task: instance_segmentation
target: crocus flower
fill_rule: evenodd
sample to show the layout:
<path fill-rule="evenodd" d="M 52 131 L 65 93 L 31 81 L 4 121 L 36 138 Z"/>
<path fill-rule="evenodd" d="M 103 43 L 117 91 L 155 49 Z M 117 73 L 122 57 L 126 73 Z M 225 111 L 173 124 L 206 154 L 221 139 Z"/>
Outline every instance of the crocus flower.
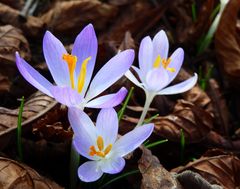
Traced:
<path fill-rule="evenodd" d="M 27 81 L 44 93 L 54 98 L 59 102 L 70 107 L 77 107 L 81 109 L 85 107 L 98 108 L 104 108 L 113 107 L 119 104 L 124 98 L 127 92 L 127 90 L 123 87 L 116 93 L 94 98 L 97 96 L 123 76 L 130 67 L 134 58 L 134 51 L 130 49 L 122 52 L 118 54 L 108 61 L 98 72 L 92 80 L 91 85 L 90 83 L 95 63 L 97 52 L 97 38 L 93 26 L 89 23 L 80 33 L 75 40 L 71 54 L 68 54 L 63 45 L 51 32 L 47 31 L 44 36 L 43 43 L 43 51 L 46 62 L 56 85 L 54 85 L 47 80 L 24 60 L 19 55 L 16 51 L 16 63 L 20 72 Z"/>
<path fill-rule="evenodd" d="M 171 83 L 178 73 L 182 65 L 184 57 L 184 52 L 182 48 L 178 48 L 168 59 L 169 44 L 168 39 L 164 31 L 160 31 L 154 36 L 153 40 L 148 36 L 144 38 L 141 42 L 138 56 L 140 69 L 136 67 L 132 66 L 134 70 L 135 70 L 139 77 L 140 81 L 129 71 L 124 75 L 136 85 L 140 87 L 145 91 L 146 95 L 146 100 L 143 112 L 139 122 L 141 124 L 146 115 L 148 109 L 153 99 L 157 95 L 170 95 L 175 94 L 182 93 L 192 88 L 196 84 L 197 80 L 197 75 L 195 72 L 194 76 L 178 84 L 168 87 L 167 86 Z"/>
<path fill-rule="evenodd" d="M 149 137 L 153 130 L 154 126 L 153 124 L 147 124 L 140 127 L 136 128 L 118 139 L 117 140 L 118 132 L 118 119 L 117 114 L 113 108 L 102 109 L 99 114 L 96 121 L 96 127 L 86 113 L 75 108 L 70 108 L 68 115 L 69 120 L 74 132 L 73 143 L 78 153 L 83 156 L 91 160 L 84 163 L 79 167 L 78 171 L 78 175 L 81 180 L 85 182 L 92 182 L 97 180 L 105 173 L 114 174 L 119 172 L 123 169 L 125 165 L 125 161 L 123 157 L 135 149 L 139 146 Z"/>

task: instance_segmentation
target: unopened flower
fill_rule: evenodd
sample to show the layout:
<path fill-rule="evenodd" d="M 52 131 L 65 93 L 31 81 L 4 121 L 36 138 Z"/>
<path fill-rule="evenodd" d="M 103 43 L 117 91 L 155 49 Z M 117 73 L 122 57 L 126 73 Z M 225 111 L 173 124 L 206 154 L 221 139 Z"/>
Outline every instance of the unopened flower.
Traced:
<path fill-rule="evenodd" d="M 16 51 L 16 63 L 20 72 L 27 81 L 44 93 L 54 98 L 59 102 L 70 107 L 77 107 L 81 109 L 85 107 L 98 108 L 106 108 L 118 105 L 124 98 L 127 92 L 127 90 L 123 87 L 116 93 L 94 98 L 114 83 L 121 77 L 122 77 L 132 64 L 134 57 L 134 50 L 126 50 L 118 54 L 108 61 L 99 71 L 92 80 L 91 85 L 90 83 L 95 63 L 97 52 L 97 38 L 93 26 L 90 24 L 85 27 L 77 37 L 73 46 L 72 53 L 68 54 L 63 45 L 55 36 L 48 31 L 45 33 L 43 41 L 43 51 L 47 65 L 56 84 L 55 86 L 47 80 L 24 60 L 19 55 Z"/>
<path fill-rule="evenodd" d="M 182 65 L 184 57 L 184 52 L 182 48 L 178 48 L 170 57 L 168 57 L 169 45 L 168 39 L 164 31 L 159 31 L 155 36 L 152 41 L 149 36 L 144 38 L 141 42 L 138 56 L 140 69 L 136 67 L 132 66 L 134 70 L 135 70 L 139 77 L 140 81 L 129 71 L 124 75 L 136 85 L 140 87 L 145 91 L 146 95 L 145 111 L 142 115 L 139 122 L 141 124 L 151 103 L 153 98 L 157 95 L 170 95 L 175 94 L 182 93 L 192 88 L 196 84 L 197 80 L 197 75 L 195 72 L 194 76 L 178 84 L 168 87 L 167 86 L 171 83 L 178 73 Z"/>
<path fill-rule="evenodd" d="M 129 153 L 134 150 L 139 146 L 149 137 L 153 130 L 154 126 L 153 124 L 147 124 L 137 128 L 117 139 L 118 131 L 118 119 L 117 114 L 113 108 L 102 109 L 97 118 L 96 127 L 86 113 L 75 108 L 70 108 L 68 115 L 70 123 L 72 127 L 74 132 L 73 143 L 75 147 L 79 154 L 91 160 L 84 163 L 79 167 L 78 171 L 78 175 L 81 180 L 87 182 L 92 182 L 97 180 L 105 173 L 114 174 L 119 172 L 123 169 L 125 165 L 125 161 L 123 157 Z"/>

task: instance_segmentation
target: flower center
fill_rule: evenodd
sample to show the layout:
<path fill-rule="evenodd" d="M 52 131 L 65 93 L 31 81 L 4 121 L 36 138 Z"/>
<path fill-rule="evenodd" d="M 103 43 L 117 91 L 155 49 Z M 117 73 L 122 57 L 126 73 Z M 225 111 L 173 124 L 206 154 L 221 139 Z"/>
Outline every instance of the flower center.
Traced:
<path fill-rule="evenodd" d="M 170 64 L 171 60 L 171 58 L 165 59 L 160 57 L 162 56 L 158 55 L 154 62 L 153 67 L 154 68 L 159 68 L 162 62 L 162 64 L 163 68 L 171 72 L 175 72 L 175 68 L 171 68 L 167 66 Z"/>
<path fill-rule="evenodd" d="M 112 148 L 112 144 L 109 144 L 105 149 L 104 146 L 104 142 L 102 136 L 98 136 L 96 143 L 97 143 L 98 150 L 96 150 L 95 146 L 90 146 L 89 150 L 89 154 L 90 156 L 94 156 L 95 155 L 103 158 L 110 152 Z"/>
<path fill-rule="evenodd" d="M 74 76 L 74 71 L 76 67 L 77 60 L 77 56 L 75 56 L 68 54 L 63 54 L 62 58 L 65 60 L 68 65 L 69 72 L 70 76 L 71 86 L 74 90 L 75 87 Z M 79 93 L 82 91 L 85 81 L 87 70 L 87 65 L 91 57 L 87 57 L 82 63 L 79 76 L 78 77 L 77 89 Z"/>

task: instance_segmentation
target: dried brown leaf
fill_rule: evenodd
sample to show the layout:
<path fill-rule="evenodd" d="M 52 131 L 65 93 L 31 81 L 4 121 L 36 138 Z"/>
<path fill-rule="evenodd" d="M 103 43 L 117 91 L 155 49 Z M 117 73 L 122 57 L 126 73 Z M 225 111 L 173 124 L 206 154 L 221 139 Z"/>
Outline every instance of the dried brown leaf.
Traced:
<path fill-rule="evenodd" d="M 175 106 L 172 114 L 165 116 L 161 117 L 161 116 L 153 120 L 153 121 L 155 125 L 155 132 L 156 134 L 173 141 L 180 142 L 181 128 L 184 133 L 185 138 L 186 142 L 191 143 L 199 142 L 206 138 L 208 133 L 210 132 L 213 126 L 213 119 L 211 115 L 207 112 L 201 108 L 189 102 L 182 100 L 178 100 L 177 104 Z"/>
<path fill-rule="evenodd" d="M 211 131 L 207 136 L 205 141 L 204 142 L 208 148 L 210 146 L 226 149 L 224 150 L 230 150 L 239 151 L 240 149 L 240 142 L 239 138 L 238 140 L 232 140 L 228 138 L 225 138 L 221 135 L 214 131 Z"/>
<path fill-rule="evenodd" d="M 40 92 L 37 92 L 29 98 L 24 105 L 24 108 L 22 117 L 22 121 L 23 131 L 31 130 L 31 128 L 27 126 L 34 121 L 42 116 L 57 105 L 57 102 L 55 101 L 50 97 Z M 19 109 L 9 109 L 1 107 L 0 108 L 0 149 L 3 149 L 8 143 L 14 135 L 16 131 L 17 126 L 17 122 Z"/>
<path fill-rule="evenodd" d="M 240 161 L 236 156 L 230 155 L 218 155 L 220 156 L 208 157 L 203 157 L 193 162 L 188 163 L 186 166 L 173 169 L 172 171 L 180 173 L 186 170 L 191 170 L 198 173 L 204 178 L 212 184 L 217 184 L 225 188 L 226 189 L 235 189 L 240 187 Z"/>
<path fill-rule="evenodd" d="M 42 20 L 47 23 L 48 28 L 52 30 L 54 33 L 61 34 L 68 34 L 79 33 L 82 27 L 89 23 L 92 23 L 96 29 L 104 29 L 112 18 L 113 20 L 118 10 L 117 7 L 103 3 L 97 0 L 82 0 L 80 1 L 71 1 L 57 2 L 54 7 L 47 12 L 47 13 L 42 16 Z"/>
<path fill-rule="evenodd" d="M 31 168 L 25 165 L 10 159 L 0 157 L 0 188 L 3 189 L 32 189 L 64 189 L 52 181 L 41 176 L 34 170 Z"/>
<path fill-rule="evenodd" d="M 14 71 L 12 74 L 11 71 L 16 69 L 15 60 L 15 52 L 18 51 L 24 59 L 30 59 L 31 57 L 29 46 L 27 39 L 23 36 L 23 34 L 21 30 L 10 25 L 0 26 L 0 58 L 1 68 L 1 72 L 4 73 L 9 76 L 14 74 Z"/>
<path fill-rule="evenodd" d="M 121 11 L 115 22 L 112 25 L 108 31 L 103 33 L 104 34 L 100 36 L 100 41 L 104 41 L 108 39 L 114 40 L 118 42 L 120 44 L 122 40 L 126 31 L 130 31 L 134 37 L 135 39 L 144 36 L 147 31 L 158 23 L 164 13 L 168 8 L 171 3 L 171 2 L 165 3 L 167 2 L 163 2 L 160 6 L 156 7 L 155 7 L 148 1 L 143 0 L 139 0 L 134 3 L 130 4 L 123 9 Z"/>
<path fill-rule="evenodd" d="M 179 183 L 160 163 L 157 157 L 152 155 L 151 151 L 143 147 L 141 149 L 143 153 L 139 161 L 138 162 L 138 166 L 143 178 L 142 179 L 141 189 L 182 189 L 181 185 Z"/>
<path fill-rule="evenodd" d="M 230 1 L 229 1 L 225 8 L 223 13 L 217 30 L 215 36 L 215 45 L 218 61 L 220 65 L 219 67 L 220 67 L 223 73 L 223 78 L 224 76 L 227 80 L 233 87 L 240 84 L 240 34 L 237 30 L 236 28 L 239 10 L 240 10 L 240 0 L 232 0 Z"/>
<path fill-rule="evenodd" d="M 137 0 L 108 0 L 108 3 L 113 5 L 120 6 L 126 5 L 132 3 L 133 3 Z"/>
<path fill-rule="evenodd" d="M 0 22 L 4 24 L 10 24 L 14 26 L 22 29 L 26 35 L 34 37 L 35 35 L 35 37 L 42 33 L 43 33 L 44 25 L 44 23 L 40 19 L 33 16 L 28 16 L 27 19 L 23 18 L 21 18 L 20 13 L 19 11 L 12 8 L 4 4 L 0 3 Z"/>
<path fill-rule="evenodd" d="M 212 185 L 197 173 L 187 170 L 188 171 L 184 171 L 176 176 L 176 177 L 181 184 L 184 188 L 185 189 L 218 189 L 222 189 L 222 187 L 218 185 Z"/>
<path fill-rule="evenodd" d="M 198 11 L 197 9 L 197 19 L 194 23 L 191 15 L 187 14 L 191 8 L 192 7 L 188 6 L 184 7 L 186 3 L 182 3 L 181 1 L 176 1 L 179 2 L 174 5 L 176 6 L 172 6 L 171 11 L 176 15 L 177 21 L 176 35 L 177 39 L 178 42 L 183 43 L 188 46 L 193 45 L 194 42 L 196 45 L 197 39 L 198 39 L 205 33 L 208 28 L 210 24 L 210 17 L 214 8 L 214 0 L 206 0 L 201 2 L 204 2 L 202 3 L 197 2 L 196 4 L 201 4 L 199 5 L 200 7 Z"/>
<path fill-rule="evenodd" d="M 193 88 L 186 92 L 182 94 L 182 95 L 185 100 L 195 104 L 196 105 L 205 109 L 206 111 L 211 112 L 212 110 L 212 106 L 210 97 L 206 94 L 206 92 L 201 89 L 201 88 L 197 85 L 193 87 Z M 187 72 L 187 71 L 183 69 L 182 68 L 176 78 L 177 83 L 178 82 L 183 81 L 191 77 L 192 75 Z"/>
<path fill-rule="evenodd" d="M 5 4 L 11 7 L 16 9 L 20 9 L 24 4 L 24 0 L 0 0 L 0 2 Z"/>
<path fill-rule="evenodd" d="M 220 87 L 216 80 L 212 79 L 210 79 L 209 82 L 209 89 L 212 101 L 213 109 L 215 120 L 219 127 L 220 133 L 224 134 L 225 136 L 229 136 L 229 131 L 231 130 L 231 126 L 230 124 L 228 107 L 227 107 L 225 99 L 220 90 Z"/>
<path fill-rule="evenodd" d="M 0 73 L 0 93 L 3 93 L 10 90 L 11 83 L 8 77 L 3 75 Z"/>

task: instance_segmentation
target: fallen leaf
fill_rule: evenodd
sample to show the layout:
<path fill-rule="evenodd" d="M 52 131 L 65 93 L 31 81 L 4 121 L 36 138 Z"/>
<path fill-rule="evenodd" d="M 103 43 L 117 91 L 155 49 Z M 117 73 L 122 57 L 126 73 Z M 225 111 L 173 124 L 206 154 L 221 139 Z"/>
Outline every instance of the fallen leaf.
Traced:
<path fill-rule="evenodd" d="M 189 163 L 185 166 L 179 167 L 172 170 L 172 172 L 175 172 L 180 173 L 186 170 L 191 170 L 198 173 L 210 183 L 219 185 L 225 188 L 226 189 L 235 189 L 240 187 L 240 174 L 239 176 L 240 168 L 240 161 L 236 156 L 230 155 L 217 155 L 219 156 L 207 157 L 202 157 L 199 159 Z"/>
<path fill-rule="evenodd" d="M 197 41 L 196 39 L 198 39 L 206 32 L 209 27 L 210 23 L 210 18 L 214 8 L 214 0 L 207 0 L 205 1 L 199 2 L 195 2 L 196 9 L 197 15 L 197 20 L 194 22 L 192 18 L 192 15 L 189 15 L 189 10 L 192 8 L 190 6 L 194 3 L 190 4 L 188 0 L 189 3 L 183 3 L 180 1 L 176 1 L 175 6 L 172 6 L 170 10 L 176 17 L 176 34 L 177 42 L 182 43 L 184 43 L 185 46 L 189 46 L 190 48 L 194 45 L 196 45 Z"/>
<path fill-rule="evenodd" d="M 6 92 L 10 90 L 11 83 L 8 77 L 1 74 L 0 75 L 0 93 L 2 93 Z"/>
<path fill-rule="evenodd" d="M 21 30 L 17 28 L 10 25 L 6 25 L 4 26 L 0 26 L 0 68 L 1 66 L 0 73 L 0 92 L 1 94 L 5 94 L 6 92 L 10 92 L 10 89 L 12 85 L 12 82 L 15 78 L 15 76 L 17 68 L 15 62 L 15 52 L 18 51 L 21 55 L 21 56 L 27 60 L 31 59 L 31 55 L 28 42 L 26 38 L 24 36 Z"/>
<path fill-rule="evenodd" d="M 203 142 L 207 147 L 211 146 L 212 147 L 222 148 L 227 150 L 231 150 L 238 151 L 240 150 L 240 140 L 232 140 L 228 138 L 225 138 L 221 135 L 214 131 L 210 131 L 205 140 Z"/>
<path fill-rule="evenodd" d="M 13 8 L 18 9 L 22 8 L 24 4 L 24 1 L 22 0 L 0 0 L 0 2 L 5 4 Z"/>
<path fill-rule="evenodd" d="M 208 133 L 210 132 L 213 127 L 213 117 L 207 112 L 201 108 L 189 102 L 182 100 L 178 100 L 177 103 L 174 108 L 173 113 L 170 114 L 166 116 L 160 116 L 154 119 L 153 122 L 155 125 L 155 130 L 154 130 L 156 134 L 164 138 L 166 138 L 173 141 L 180 142 L 181 130 L 181 128 L 183 132 L 185 137 L 185 141 L 188 143 L 192 143 L 199 142 L 206 138 Z"/>
<path fill-rule="evenodd" d="M 162 16 L 171 4 L 163 1 L 159 6 L 155 7 L 148 1 L 143 0 L 139 0 L 134 3 L 130 4 L 120 11 L 120 12 L 117 18 L 114 23 L 110 26 L 108 31 L 103 33 L 100 37 L 99 41 L 113 40 L 119 43 L 121 43 L 122 40 L 126 31 L 129 31 L 134 37 L 134 39 L 139 39 L 144 36 L 147 31 L 151 28 L 157 25 Z"/>
<path fill-rule="evenodd" d="M 225 84 L 230 84 L 230 85 L 238 90 L 239 89 L 240 79 L 240 35 L 236 28 L 238 18 L 238 14 L 240 9 L 240 0 L 233 0 L 229 1 L 224 10 L 222 14 L 218 28 L 215 35 L 215 47 L 219 65 L 219 67 L 223 74 Z"/>
<path fill-rule="evenodd" d="M 25 60 L 26 58 L 28 61 L 31 57 L 31 53 L 29 47 L 28 41 L 27 40 L 23 35 L 22 31 L 21 30 L 10 25 L 0 26 L 0 58 L 1 68 L 1 72 L 4 73 L 9 76 L 15 74 L 10 71 L 7 69 L 16 70 L 15 59 L 15 52 L 18 51 Z"/>
<path fill-rule="evenodd" d="M 116 6 L 121 6 L 126 5 L 132 3 L 133 3 L 137 0 L 109 0 L 108 3 Z"/>
<path fill-rule="evenodd" d="M 109 22 L 110 19 L 114 19 L 117 13 L 117 7 L 104 3 L 99 2 L 101 1 L 95 0 L 83 0 L 81 1 L 69 1 L 57 2 L 53 8 L 51 9 L 41 17 L 44 22 L 47 23 L 47 27 L 56 34 L 68 34 L 79 33 L 81 28 L 91 22 L 97 30 L 105 28 Z"/>
<path fill-rule="evenodd" d="M 9 24 L 19 28 L 23 31 L 26 36 L 36 37 L 40 35 L 38 34 L 43 34 L 45 24 L 40 19 L 33 16 L 28 16 L 27 19 L 23 18 L 21 18 L 20 13 L 19 11 L 12 8 L 4 4 L 0 3 L 0 22 L 4 24 Z"/>
<path fill-rule="evenodd" d="M 142 179 L 141 189 L 168 189 L 182 189 L 181 185 L 179 183 L 160 163 L 157 157 L 152 155 L 151 151 L 145 148 L 146 147 L 141 147 L 142 153 L 142 155 L 138 162 L 138 166 L 143 178 Z"/>
<path fill-rule="evenodd" d="M 212 79 L 210 79 L 209 82 L 209 92 L 211 96 L 213 108 L 214 118 L 215 116 L 215 121 L 219 127 L 218 130 L 221 133 L 225 136 L 229 136 L 231 128 L 230 120 L 229 115 L 230 115 L 228 109 L 225 98 L 224 97 L 220 90 L 220 87 L 216 80 Z"/>
<path fill-rule="evenodd" d="M 201 89 L 198 85 L 195 85 L 193 88 L 186 92 L 181 94 L 185 100 L 190 102 L 196 105 L 205 109 L 206 111 L 211 112 L 212 112 L 212 106 L 210 97 L 208 96 L 206 92 Z M 187 70 L 181 69 L 175 80 L 176 82 L 177 83 L 185 80 L 193 76 L 186 71 Z"/>
<path fill-rule="evenodd" d="M 29 167 L 16 161 L 9 159 L 1 157 L 0 158 L 0 188 L 3 189 L 22 189 L 20 188 L 29 189 L 63 189 L 63 188 L 59 186 L 59 185 L 52 181 L 39 175 L 36 171 Z"/>
<path fill-rule="evenodd" d="M 50 97 L 40 92 L 37 92 L 31 96 L 26 102 L 24 106 L 22 117 L 22 122 L 23 132 L 31 131 L 31 123 L 38 119 L 46 113 L 57 105 L 57 102 Z M 17 126 L 17 121 L 18 117 L 19 109 L 9 109 L 1 107 L 0 108 L 0 149 L 3 149 L 15 135 Z"/>
<path fill-rule="evenodd" d="M 218 189 L 222 189 L 222 187 L 218 185 L 212 185 L 207 181 L 200 175 L 197 173 L 187 170 L 188 171 L 183 171 L 183 172 L 177 175 L 176 176 L 176 177 L 183 187 L 185 189 Z"/>

